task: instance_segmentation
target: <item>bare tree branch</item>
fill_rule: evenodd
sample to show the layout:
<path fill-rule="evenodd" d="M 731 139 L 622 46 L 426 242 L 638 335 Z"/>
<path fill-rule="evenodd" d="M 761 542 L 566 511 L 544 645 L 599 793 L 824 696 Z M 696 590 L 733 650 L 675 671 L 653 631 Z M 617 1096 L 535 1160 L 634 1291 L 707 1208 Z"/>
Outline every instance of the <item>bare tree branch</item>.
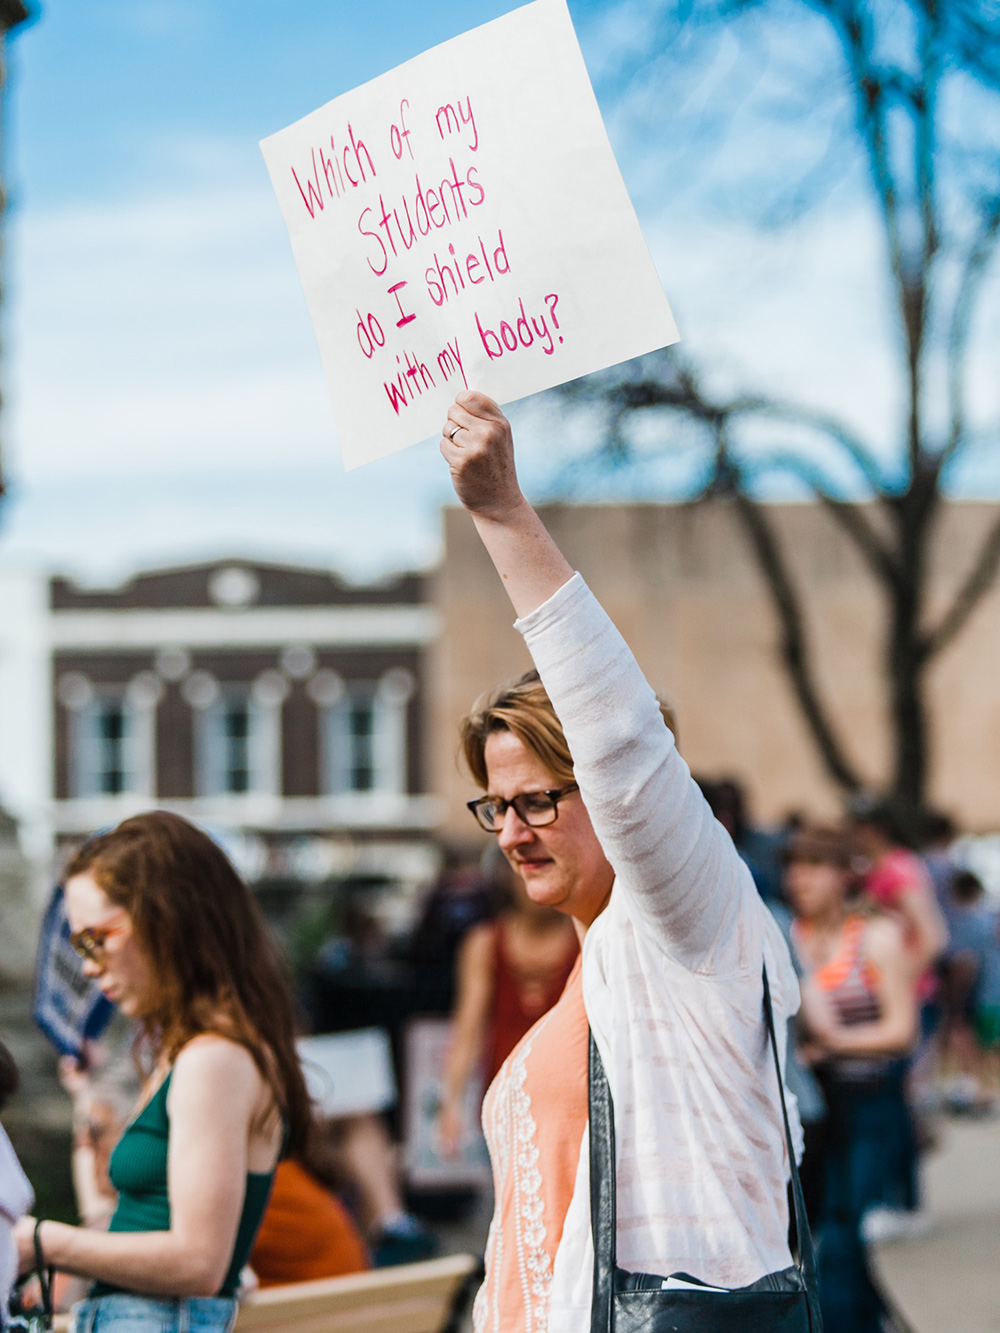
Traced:
<path fill-rule="evenodd" d="M 936 106 L 941 62 L 940 21 L 938 4 L 923 4 L 921 32 L 919 40 L 922 78 L 914 83 L 910 101 L 915 130 L 914 141 L 915 173 L 923 232 L 921 273 L 928 274 L 939 246 L 940 230 L 937 199 L 935 162 L 937 147 L 937 123 Z"/>
<path fill-rule="evenodd" d="M 620 430 L 624 417 L 641 410 L 660 408 L 679 410 L 689 417 L 708 425 L 723 417 L 754 416 L 800 427 L 823 436 L 838 446 L 854 463 L 873 496 L 881 499 L 888 490 L 888 483 L 875 456 L 862 439 L 841 420 L 827 412 L 760 394 L 744 395 L 718 400 L 710 398 L 701 387 L 696 374 L 671 348 L 665 354 L 643 363 L 638 377 L 616 369 L 609 375 L 595 375 L 562 387 L 558 393 L 570 400 L 597 400 L 610 404 L 615 415 L 615 427 Z"/>
<path fill-rule="evenodd" d="M 794 586 L 775 535 L 762 508 L 750 498 L 742 487 L 737 487 L 734 498 L 737 509 L 753 548 L 778 618 L 781 631 L 780 650 L 796 697 L 815 742 L 832 777 L 846 791 L 855 791 L 861 786 L 860 778 L 842 748 L 817 690 L 805 633 L 805 619 L 799 596 Z"/>
<path fill-rule="evenodd" d="M 857 101 L 859 125 L 867 150 L 877 198 L 882 212 L 889 248 L 891 269 L 896 282 L 898 301 L 907 346 L 908 402 L 907 451 L 912 475 L 919 465 L 922 441 L 920 376 L 923 346 L 926 329 L 927 263 L 924 258 L 933 252 L 923 214 L 928 207 L 923 186 L 934 183 L 932 173 L 926 182 L 918 166 L 915 193 L 920 202 L 921 244 L 910 254 L 902 211 L 903 198 L 893 166 L 893 151 L 889 133 L 887 93 L 894 91 L 900 77 L 899 72 L 883 70 L 874 59 L 873 16 L 867 0 L 820 0 L 839 33 L 849 64 Z M 918 101 L 911 104 L 911 130 L 920 160 L 922 142 L 931 131 L 927 126 L 927 106 Z M 932 172 L 932 162 L 925 163 L 927 170 Z"/>
<path fill-rule="evenodd" d="M 956 54 L 961 65 L 972 73 L 986 86 L 995 89 L 1000 88 L 1000 12 L 994 3 L 985 13 L 983 6 L 974 0 L 949 0 L 948 4 L 942 7 L 942 12 L 954 35 Z"/>
<path fill-rule="evenodd" d="M 776 452 L 755 460 L 755 471 L 783 471 L 800 479 L 806 484 L 850 538 L 868 564 L 877 579 L 890 585 L 897 583 L 900 571 L 897 559 L 873 527 L 859 506 L 834 494 L 822 473 L 804 456 L 788 452 Z"/>
<path fill-rule="evenodd" d="M 975 564 L 937 627 L 925 636 L 923 648 L 925 660 L 938 653 L 956 638 L 967 623 L 979 603 L 995 582 L 1000 571 L 1000 516 L 997 516 L 984 541 Z"/>
<path fill-rule="evenodd" d="M 861 439 L 836 418 L 822 411 L 761 396 L 734 399 L 727 409 L 732 413 L 753 414 L 778 421 L 802 426 L 827 437 L 842 448 L 857 466 L 875 497 L 881 497 L 887 489 L 887 482 L 875 457 Z"/>
<path fill-rule="evenodd" d="M 890 166 L 888 134 L 885 116 L 885 79 L 873 60 L 871 18 L 866 6 L 850 0 L 820 0 L 819 7 L 827 15 L 840 38 L 850 69 L 852 87 L 857 100 L 859 126 L 865 143 L 890 244 L 890 258 L 894 274 L 901 291 L 905 285 L 904 262 L 904 246 L 900 224 L 898 195 Z"/>
<path fill-rule="evenodd" d="M 975 301 L 981 290 L 983 274 L 995 250 L 1000 232 L 1000 191 L 984 203 L 979 231 L 965 258 L 948 336 L 948 386 L 951 422 L 948 440 L 940 458 L 939 466 L 943 466 L 958 450 L 964 437 L 964 375 L 967 343 Z"/>
<path fill-rule="evenodd" d="M 947 462 L 973 438 L 965 400 L 965 373 L 976 331 L 975 312 L 1000 242 L 1000 184 L 995 112 L 1000 91 L 1000 0 L 902 0 L 886 6 L 866 0 L 803 0 L 833 33 L 843 61 L 823 62 L 852 101 L 856 143 L 866 164 L 867 186 L 884 236 L 890 310 L 902 335 L 897 344 L 902 456 L 889 467 L 833 413 L 801 407 L 758 393 L 710 393 L 698 373 L 672 356 L 605 374 L 595 393 L 605 404 L 612 429 L 602 459 L 617 468 L 642 458 L 649 435 L 629 430 L 631 416 L 660 409 L 685 417 L 708 444 L 703 456 L 706 496 L 722 494 L 733 499 L 774 603 L 782 633 L 781 651 L 790 684 L 828 772 L 842 789 L 853 787 L 857 776 L 827 713 L 809 657 L 807 607 L 790 574 L 767 507 L 756 503 L 750 488 L 759 476 L 776 471 L 802 479 L 864 560 L 886 604 L 880 684 L 884 687 L 893 746 L 886 784 L 913 828 L 919 823 L 929 772 L 926 664 L 961 633 L 983 596 L 1000 578 L 1000 516 L 989 530 L 950 605 L 934 622 L 926 612 L 934 528 Z M 751 11 L 769 9 L 768 0 L 658 0 L 678 32 L 740 21 L 729 29 L 748 46 L 752 70 L 760 70 L 760 57 L 781 60 L 781 47 L 769 48 L 762 20 L 755 28 Z M 813 124 L 828 124 L 815 98 L 802 100 L 803 87 L 814 91 L 808 72 L 783 98 L 787 119 L 806 135 L 803 106 L 816 111 Z M 815 168 L 797 162 L 795 178 L 781 193 L 799 209 L 815 188 Z M 811 163 L 821 170 L 825 146 L 815 142 Z M 837 480 L 849 464 L 856 472 L 848 490 Z M 772 67 L 771 88 L 782 89 L 783 67 Z M 742 215 L 760 220 L 740 196 Z M 862 487 L 875 506 L 856 501 Z M 712 46 L 693 43 L 703 55 Z"/>

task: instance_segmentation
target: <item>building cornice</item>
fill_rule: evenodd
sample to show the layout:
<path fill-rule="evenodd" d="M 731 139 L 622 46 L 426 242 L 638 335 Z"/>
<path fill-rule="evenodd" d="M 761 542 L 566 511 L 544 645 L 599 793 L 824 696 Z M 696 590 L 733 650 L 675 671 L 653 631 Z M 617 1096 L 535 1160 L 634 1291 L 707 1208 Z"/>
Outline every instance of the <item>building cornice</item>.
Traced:
<path fill-rule="evenodd" d="M 440 800 L 434 795 L 400 795 L 384 793 L 354 793 L 336 796 L 287 798 L 254 794 L 208 798 L 160 799 L 133 793 L 119 796 L 59 800 L 52 803 L 53 823 L 58 833 L 88 835 L 93 829 L 114 826 L 124 818 L 153 809 L 165 809 L 202 825 L 278 833 L 366 831 L 433 831 L 439 823 L 443 812 Z"/>
<path fill-rule="evenodd" d="M 361 648 L 422 646 L 432 641 L 439 633 L 439 615 L 428 606 L 393 606 L 389 607 L 259 607 L 236 610 L 212 609 L 161 609 L 98 611 L 53 611 L 50 616 L 50 642 L 53 649 L 94 651 L 153 650 L 165 647 L 230 649 L 254 647 L 281 647 L 290 643 L 305 643 L 318 647 Z"/>

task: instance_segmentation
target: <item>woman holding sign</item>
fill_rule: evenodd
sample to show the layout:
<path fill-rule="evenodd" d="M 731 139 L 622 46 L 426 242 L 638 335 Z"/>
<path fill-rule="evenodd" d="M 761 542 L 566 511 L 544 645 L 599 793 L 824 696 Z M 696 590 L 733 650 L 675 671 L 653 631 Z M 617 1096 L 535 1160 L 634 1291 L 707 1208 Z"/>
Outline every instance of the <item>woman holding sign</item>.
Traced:
<path fill-rule="evenodd" d="M 799 995 L 787 948 L 725 831 L 715 820 L 675 747 L 655 697 L 627 647 L 578 574 L 572 570 L 518 489 L 510 427 L 495 403 L 478 393 L 463 393 L 450 409 L 441 444 L 459 498 L 470 514 L 510 598 L 543 686 L 527 677 L 487 698 L 462 724 L 465 758 L 487 793 L 470 807 L 521 876 L 531 897 L 573 917 L 583 951 L 560 1000 L 511 1053 L 488 1091 L 482 1115 L 494 1171 L 496 1204 L 475 1318 L 477 1333 L 522 1333 L 665 1329 L 818 1330 L 811 1245 L 798 1205 L 801 1266 L 792 1264 L 788 1241 L 787 1181 L 801 1201 L 776 1058 Z"/>

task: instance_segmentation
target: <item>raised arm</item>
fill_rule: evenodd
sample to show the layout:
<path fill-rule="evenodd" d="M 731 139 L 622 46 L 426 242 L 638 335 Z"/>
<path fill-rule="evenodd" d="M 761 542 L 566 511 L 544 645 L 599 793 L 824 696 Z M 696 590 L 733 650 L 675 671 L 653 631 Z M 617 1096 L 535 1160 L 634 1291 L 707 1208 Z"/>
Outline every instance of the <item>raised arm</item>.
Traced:
<path fill-rule="evenodd" d="M 464 391 L 450 408 L 440 450 L 448 463 L 457 496 L 472 517 L 480 537 L 497 570 L 518 617 L 522 619 L 544 603 L 573 576 L 573 570 L 521 492 L 516 474 L 510 425 L 496 404 L 482 394 Z"/>
<path fill-rule="evenodd" d="M 456 493 L 470 512 L 519 618 L 518 622 L 566 734 L 580 790 L 598 837 L 633 910 L 679 960 L 694 969 L 759 972 L 765 914 L 748 873 L 677 753 L 653 693 L 621 636 L 560 552 L 517 486 L 510 427 L 497 406 L 480 394 L 461 394 L 449 414 L 441 449 L 450 466 Z"/>

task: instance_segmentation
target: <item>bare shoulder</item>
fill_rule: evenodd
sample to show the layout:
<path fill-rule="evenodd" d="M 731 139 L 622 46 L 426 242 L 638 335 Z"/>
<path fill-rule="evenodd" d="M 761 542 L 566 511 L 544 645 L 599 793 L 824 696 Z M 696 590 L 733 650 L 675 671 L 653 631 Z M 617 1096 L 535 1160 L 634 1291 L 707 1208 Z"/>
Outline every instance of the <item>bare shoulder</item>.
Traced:
<path fill-rule="evenodd" d="M 203 1033 L 191 1039 L 180 1051 L 174 1063 L 174 1084 L 179 1083 L 185 1087 L 197 1084 L 205 1089 L 225 1087 L 231 1094 L 239 1090 L 253 1094 L 264 1082 L 249 1050 L 235 1041 L 214 1033 Z"/>
<path fill-rule="evenodd" d="M 492 921 L 479 923 L 471 928 L 466 935 L 462 943 L 463 950 L 468 953 L 480 957 L 492 951 L 497 929 L 496 923 Z"/>
<path fill-rule="evenodd" d="M 865 935 L 865 950 L 872 962 L 881 962 L 895 959 L 904 955 L 905 947 L 903 932 L 901 926 L 892 917 L 879 915 L 872 918 L 868 923 Z"/>
<path fill-rule="evenodd" d="M 470 929 L 462 941 L 459 951 L 459 968 L 465 974 L 471 973 L 479 977 L 488 977 L 493 973 L 495 958 L 495 943 L 497 927 L 494 922 L 479 923 Z"/>

